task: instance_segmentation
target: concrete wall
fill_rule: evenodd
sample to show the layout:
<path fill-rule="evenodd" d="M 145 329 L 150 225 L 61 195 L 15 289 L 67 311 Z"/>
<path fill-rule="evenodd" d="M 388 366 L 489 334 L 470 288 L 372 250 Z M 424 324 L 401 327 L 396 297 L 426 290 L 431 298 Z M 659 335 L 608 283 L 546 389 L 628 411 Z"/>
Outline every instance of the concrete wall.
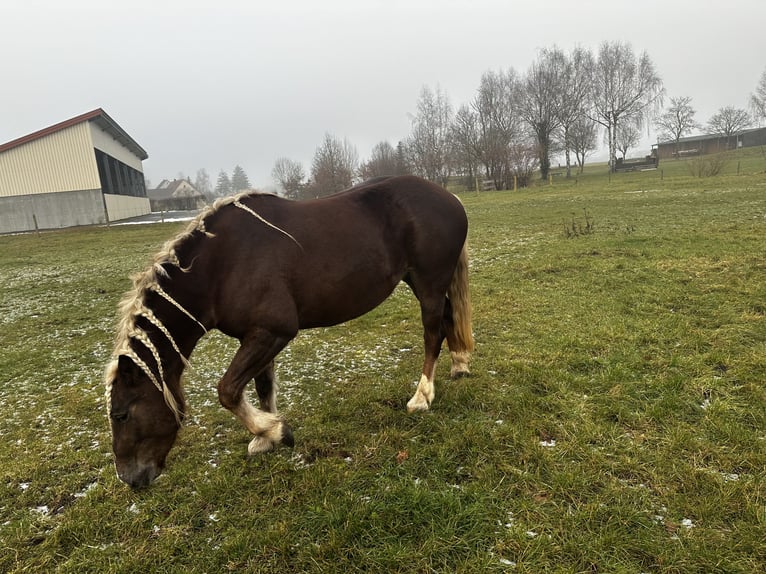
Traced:
<path fill-rule="evenodd" d="M 50 193 L 41 193 L 22 196 L 0 197 L 0 233 L 31 231 L 36 229 L 53 229 L 83 225 L 102 224 L 106 223 L 103 197 L 100 189 Z"/>

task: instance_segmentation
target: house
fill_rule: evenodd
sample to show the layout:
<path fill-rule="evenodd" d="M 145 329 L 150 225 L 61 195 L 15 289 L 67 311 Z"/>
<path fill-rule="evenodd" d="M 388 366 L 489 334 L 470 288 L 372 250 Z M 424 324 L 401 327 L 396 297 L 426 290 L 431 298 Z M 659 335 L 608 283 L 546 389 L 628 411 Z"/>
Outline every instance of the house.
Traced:
<path fill-rule="evenodd" d="M 204 195 L 195 188 L 188 180 L 182 179 L 175 179 L 171 181 L 167 180 L 163 180 L 157 188 L 148 190 L 148 196 L 150 200 L 151 210 L 155 212 L 159 211 L 182 210 L 197 210 L 203 208 L 206 204 Z"/>
<path fill-rule="evenodd" d="M 652 147 L 658 151 L 658 157 L 662 159 L 681 158 L 696 155 L 703 155 L 723 152 L 740 148 L 766 145 L 766 127 L 743 130 L 739 134 L 728 137 L 720 134 L 703 135 L 680 138 L 678 142 L 678 149 L 676 149 L 676 141 L 660 142 Z"/>
<path fill-rule="evenodd" d="M 0 233 L 100 224 L 150 213 L 150 204 L 145 189 L 142 161 L 148 158 L 147 152 L 102 109 L 99 108 L 0 145 Z"/>

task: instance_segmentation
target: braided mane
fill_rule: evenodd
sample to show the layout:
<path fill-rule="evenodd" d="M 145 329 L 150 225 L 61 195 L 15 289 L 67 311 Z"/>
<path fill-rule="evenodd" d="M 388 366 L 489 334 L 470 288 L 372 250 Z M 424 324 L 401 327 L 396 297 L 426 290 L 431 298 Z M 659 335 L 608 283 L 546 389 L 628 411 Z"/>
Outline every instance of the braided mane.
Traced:
<path fill-rule="evenodd" d="M 190 269 L 182 267 L 176 251 L 187 241 L 201 233 L 206 237 L 215 237 L 205 227 L 206 219 L 223 207 L 231 204 L 251 214 L 258 220 L 295 240 L 291 235 L 270 223 L 250 208 L 241 203 L 241 199 L 261 193 L 251 190 L 237 195 L 218 199 L 199 213 L 182 232 L 164 244 L 160 251 L 155 254 L 148 268 L 131 276 L 133 287 L 124 296 L 118 306 L 119 319 L 112 358 L 106 369 L 105 378 L 107 401 L 110 400 L 112 384 L 116 377 L 119 355 L 127 356 L 136 364 L 162 394 L 166 403 L 180 424 L 181 416 L 181 408 L 178 400 L 167 385 L 159 352 L 146 331 L 137 324 L 138 320 L 141 316 L 157 328 L 168 340 L 186 367 L 190 366 L 188 359 L 182 354 L 174 338 L 162 322 L 146 304 L 147 293 L 153 292 L 157 293 L 199 324 L 201 328 L 207 332 L 206 328 L 194 317 L 159 286 L 160 277 L 168 277 L 166 266 L 173 266 L 186 273 Z M 134 347 L 137 343 L 144 346 L 151 354 L 156 364 L 159 378 L 146 362 L 136 352 Z"/>

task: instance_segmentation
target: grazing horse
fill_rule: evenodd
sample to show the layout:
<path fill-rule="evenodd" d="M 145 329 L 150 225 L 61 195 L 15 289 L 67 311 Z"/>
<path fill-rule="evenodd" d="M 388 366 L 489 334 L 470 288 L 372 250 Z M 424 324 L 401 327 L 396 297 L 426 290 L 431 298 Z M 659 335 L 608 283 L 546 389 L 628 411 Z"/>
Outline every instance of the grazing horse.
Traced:
<path fill-rule="evenodd" d="M 250 455 L 269 450 L 279 443 L 293 447 L 293 433 L 276 411 L 275 356 L 303 329 L 335 325 L 366 313 L 387 299 L 401 279 L 409 285 L 419 301 L 424 332 L 425 355 L 420 382 L 407 405 L 409 412 L 427 410 L 434 398 L 434 368 L 445 337 L 451 353 L 453 378 L 467 373 L 473 343 L 466 249 L 467 218 L 459 199 L 442 188 L 416 176 L 378 178 L 326 198 L 296 202 L 268 194 L 246 193 L 219 200 L 192 221 L 186 230 L 165 245 L 145 271 L 133 276 L 133 288 L 122 301 L 113 357 L 104 374 L 118 477 L 133 487 L 146 486 L 161 473 L 186 411 L 180 377 L 198 340 L 213 328 L 239 340 L 241 344 L 217 387 L 220 403 L 234 414 L 254 436 L 247 449 Z M 260 408 L 251 405 L 244 392 L 247 383 L 254 380 Z"/>

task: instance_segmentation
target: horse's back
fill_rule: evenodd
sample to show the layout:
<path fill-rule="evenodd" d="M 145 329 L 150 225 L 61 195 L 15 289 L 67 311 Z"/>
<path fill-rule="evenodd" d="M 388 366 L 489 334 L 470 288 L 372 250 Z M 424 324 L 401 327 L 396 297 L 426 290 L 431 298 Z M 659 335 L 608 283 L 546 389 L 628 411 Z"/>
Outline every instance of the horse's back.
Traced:
<path fill-rule="evenodd" d="M 368 312 L 387 298 L 399 282 L 413 270 L 426 274 L 442 269 L 451 276 L 465 240 L 468 220 L 458 199 L 439 186 L 417 177 L 403 176 L 376 179 L 337 194 L 316 200 L 292 201 L 272 196 L 246 196 L 241 202 L 265 220 L 269 226 L 240 209 L 231 209 L 211 231 L 216 235 L 225 226 L 229 233 L 226 239 L 220 233 L 221 249 L 217 254 L 239 270 L 228 269 L 226 277 L 239 277 L 240 284 L 224 286 L 228 303 L 241 313 L 246 308 L 231 299 L 243 293 L 260 315 L 270 315 L 272 309 L 293 310 L 298 328 L 325 326 L 340 323 Z"/>
<path fill-rule="evenodd" d="M 457 197 L 440 186 L 426 180 L 412 176 L 400 176 L 362 187 L 359 192 L 365 196 L 365 201 L 371 204 L 378 204 L 375 196 L 379 194 L 385 199 L 379 202 L 393 205 L 399 225 L 407 234 L 405 245 L 413 264 L 428 261 L 440 264 L 442 259 L 456 259 L 465 242 L 468 224 L 464 209 Z"/>
<path fill-rule="evenodd" d="M 467 231 L 467 219 L 462 205 L 458 199 L 439 185 L 415 176 L 384 176 L 367 181 L 337 194 L 307 204 L 305 209 L 317 209 L 321 206 L 338 215 L 347 214 L 348 219 L 360 218 L 373 227 L 386 225 L 423 233 L 450 236 L 462 245 Z"/>

